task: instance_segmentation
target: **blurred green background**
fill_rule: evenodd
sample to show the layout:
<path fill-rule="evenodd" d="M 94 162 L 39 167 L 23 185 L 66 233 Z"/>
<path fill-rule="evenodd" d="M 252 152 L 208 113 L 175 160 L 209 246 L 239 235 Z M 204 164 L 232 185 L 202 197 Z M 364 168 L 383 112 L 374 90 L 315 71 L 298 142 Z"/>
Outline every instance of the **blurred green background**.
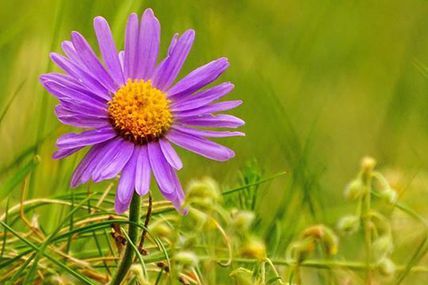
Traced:
<path fill-rule="evenodd" d="M 147 7 L 153 8 L 162 25 L 162 44 L 164 53 L 172 35 L 190 28 L 196 29 L 196 41 L 181 75 L 221 55 L 229 58 L 232 66 L 220 80 L 235 82 L 236 88 L 229 98 L 244 99 L 244 104 L 233 113 L 246 120 L 246 137 L 221 140 L 236 151 L 236 158 L 226 163 L 209 162 L 195 155 L 180 150 L 185 166 L 179 174 L 184 185 L 193 177 L 210 175 L 225 185 L 236 185 L 239 170 L 249 161 L 256 159 L 267 176 L 285 170 L 289 173 L 263 188 L 257 211 L 262 219 L 261 232 L 269 230 L 275 218 L 283 219 L 285 214 L 311 222 L 333 222 L 347 208 L 342 195 L 343 186 L 357 173 L 360 158 L 368 154 L 376 158 L 381 166 L 395 173 L 406 191 L 402 196 L 417 210 L 425 212 L 428 181 L 424 172 L 428 169 L 428 35 L 428 2 L 423 0 L 357 1 L 319 0 L 269 1 L 244 0 L 226 1 L 146 1 L 96 0 L 56 1 L 0 0 L 0 181 L 7 181 L 37 152 L 42 160 L 32 175 L 28 196 L 43 197 L 68 190 L 68 183 L 73 169 L 81 155 L 76 155 L 59 162 L 51 159 L 56 137 L 72 129 L 60 125 L 53 113 L 56 100 L 42 89 L 38 81 L 39 75 L 55 68 L 48 61 L 49 51 L 60 51 L 60 42 L 69 38 L 71 30 L 80 31 L 92 44 L 96 42 L 92 27 L 92 18 L 101 14 L 111 23 L 118 45 L 122 46 L 124 25 L 128 14 L 133 11 L 140 13 Z M 296 227 L 295 220 L 291 219 L 283 228 Z M 11 194 L 14 199 L 19 197 L 18 185 Z M 8 191 L 3 190 L 1 198 L 3 205 Z"/>

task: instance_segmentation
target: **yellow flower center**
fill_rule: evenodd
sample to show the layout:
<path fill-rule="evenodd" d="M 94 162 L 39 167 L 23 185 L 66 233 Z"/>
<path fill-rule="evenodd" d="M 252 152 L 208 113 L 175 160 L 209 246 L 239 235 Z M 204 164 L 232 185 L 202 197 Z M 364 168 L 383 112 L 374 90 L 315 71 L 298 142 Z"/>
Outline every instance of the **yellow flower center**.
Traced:
<path fill-rule="evenodd" d="M 108 110 L 111 122 L 114 127 L 122 137 L 139 144 L 143 144 L 154 140 L 162 136 L 170 127 L 173 121 L 173 117 L 169 107 L 170 102 L 165 93 L 154 87 L 152 85 L 150 80 L 146 81 L 137 79 L 133 80 L 129 79 L 126 84 L 117 90 L 112 99 L 108 103 Z"/>

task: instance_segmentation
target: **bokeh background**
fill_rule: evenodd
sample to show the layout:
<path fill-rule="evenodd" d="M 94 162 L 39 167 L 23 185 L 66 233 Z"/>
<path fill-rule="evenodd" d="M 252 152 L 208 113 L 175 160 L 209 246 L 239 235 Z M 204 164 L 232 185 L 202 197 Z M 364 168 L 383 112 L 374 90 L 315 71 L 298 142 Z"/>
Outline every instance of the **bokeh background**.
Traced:
<path fill-rule="evenodd" d="M 81 155 L 75 155 L 62 161 L 51 160 L 56 137 L 72 129 L 60 125 L 53 113 L 56 99 L 43 90 L 38 81 L 39 75 L 55 69 L 48 59 L 49 51 L 60 51 L 60 42 L 69 38 L 71 30 L 80 31 L 92 44 L 96 43 L 91 20 L 98 15 L 106 17 L 111 24 L 118 46 L 123 46 L 123 33 L 127 15 L 131 12 L 141 13 L 147 7 L 153 8 L 162 25 L 162 49 L 164 53 L 171 36 L 188 28 L 196 29 L 196 41 L 181 75 L 217 57 L 227 56 L 232 64 L 221 80 L 231 81 L 237 86 L 229 98 L 244 100 L 244 104 L 233 113 L 246 121 L 246 137 L 222 140 L 225 144 L 236 150 L 236 158 L 226 163 L 209 162 L 185 151 L 179 151 L 186 165 L 179 174 L 184 186 L 193 177 L 210 175 L 226 187 L 236 185 L 240 171 L 248 162 L 257 163 L 266 177 L 285 170 L 287 174 L 263 186 L 257 207 L 260 220 L 260 232 L 267 235 L 277 220 L 283 221 L 285 236 L 297 231 L 300 223 L 323 222 L 332 223 L 349 208 L 342 195 L 344 185 L 356 175 L 360 158 L 367 154 L 375 157 L 382 169 L 396 181 L 401 199 L 423 214 L 428 212 L 428 180 L 426 172 L 428 165 L 428 2 L 423 0 L 355 1 L 319 0 L 150 1 L 92 0 L 61 1 L 57 0 L 0 0 L 0 184 L 0 199 L 3 207 L 7 196 L 14 200 L 19 198 L 19 183 L 12 179 L 36 154 L 40 156 L 40 162 L 31 174 L 28 197 L 42 197 L 69 191 L 68 184 L 72 171 Z M 420 229 L 416 223 L 408 228 L 411 233 Z M 411 245 L 413 241 L 410 237 L 402 246 Z M 408 258 L 404 250 L 400 258 Z"/>

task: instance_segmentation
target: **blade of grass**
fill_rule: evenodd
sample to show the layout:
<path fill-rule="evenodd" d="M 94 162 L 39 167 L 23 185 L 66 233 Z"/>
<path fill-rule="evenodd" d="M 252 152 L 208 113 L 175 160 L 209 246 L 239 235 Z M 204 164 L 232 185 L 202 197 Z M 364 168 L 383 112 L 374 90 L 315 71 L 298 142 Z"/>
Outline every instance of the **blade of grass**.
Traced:
<path fill-rule="evenodd" d="M 224 195 L 228 195 L 232 194 L 236 192 L 242 191 L 248 189 L 248 187 L 259 185 L 273 180 L 277 178 L 286 174 L 288 173 L 284 171 L 283 171 L 266 178 L 260 180 L 254 183 L 249 184 L 245 185 L 235 188 L 227 190 L 222 193 Z"/>
<path fill-rule="evenodd" d="M 3 237 L 1 252 L 0 257 L 0 261 L 4 260 L 3 259 L 4 254 L 6 246 L 7 234 L 7 230 L 5 229 L 3 233 L 4 236 Z M 8 223 L 8 216 L 9 202 L 10 200 L 8 199 L 6 203 L 5 216 L 5 223 Z"/>
<path fill-rule="evenodd" d="M 410 259 L 404 270 L 401 275 L 397 278 L 397 282 L 394 284 L 398 285 L 401 284 L 406 277 L 411 271 L 414 266 L 416 266 L 423 257 L 427 253 L 428 249 L 428 236 L 425 236 L 421 243 L 419 245 Z"/>
<path fill-rule="evenodd" d="M 16 284 L 16 281 L 24 271 L 24 270 L 28 268 L 29 263 L 33 260 L 37 253 L 35 252 L 29 257 L 27 259 L 21 266 L 19 270 L 12 276 L 10 280 L 7 281 L 11 283 L 12 284 Z"/>
<path fill-rule="evenodd" d="M 32 248 L 21 253 L 16 256 L 5 261 L 1 263 L 0 264 L 0 269 L 6 268 L 7 267 L 16 261 L 21 259 L 24 256 L 32 252 L 33 250 Z"/>
<path fill-rule="evenodd" d="M 75 213 L 76 211 L 80 209 L 83 204 L 85 204 L 90 196 L 86 199 L 85 199 L 69 212 L 65 218 L 61 221 L 57 227 L 46 239 L 42 244 L 38 250 L 37 254 L 30 270 L 26 276 L 24 283 L 28 282 L 32 282 L 33 278 L 33 276 L 36 272 L 37 267 L 40 259 L 44 254 L 44 252 L 47 247 L 55 236 L 60 230 L 63 225 L 68 221 L 69 217 Z"/>
<path fill-rule="evenodd" d="M 26 81 L 26 79 L 24 79 L 18 86 L 17 88 L 10 99 L 7 103 L 3 111 L 0 116 L 0 125 L 1 123 L 8 111 L 13 102 L 22 89 Z"/>
<path fill-rule="evenodd" d="M 95 284 L 90 280 L 76 271 L 67 266 L 53 257 L 45 253 L 44 252 L 44 256 L 56 265 L 63 269 L 81 281 L 85 284 Z M 0 223 L 3 227 L 7 229 L 12 233 L 19 239 L 36 251 L 39 252 L 39 247 L 38 247 L 30 241 L 23 237 L 17 232 L 2 221 L 0 221 Z"/>
<path fill-rule="evenodd" d="M 122 229 L 122 233 L 123 233 L 128 243 L 131 245 L 137 256 L 144 274 L 144 275 L 147 279 L 147 271 L 146 266 L 144 262 L 144 260 L 137 247 L 132 241 L 129 237 L 129 236 L 124 229 Z"/>

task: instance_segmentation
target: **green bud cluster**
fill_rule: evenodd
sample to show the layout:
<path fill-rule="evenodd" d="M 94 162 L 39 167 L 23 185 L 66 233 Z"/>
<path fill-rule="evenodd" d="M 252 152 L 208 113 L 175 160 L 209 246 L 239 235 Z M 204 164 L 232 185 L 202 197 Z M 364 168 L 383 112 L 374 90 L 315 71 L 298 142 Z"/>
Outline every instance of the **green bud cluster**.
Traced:
<path fill-rule="evenodd" d="M 337 236 L 332 229 L 324 225 L 320 224 L 318 225 L 310 226 L 303 231 L 299 239 L 295 241 L 288 247 L 287 252 L 287 258 L 295 261 L 299 263 L 306 259 L 311 253 L 313 253 L 316 247 L 316 243 L 320 243 L 326 254 L 331 256 L 337 254 L 339 240 Z"/>
<path fill-rule="evenodd" d="M 357 232 L 360 228 L 360 217 L 355 215 L 346 215 L 339 220 L 337 224 L 337 228 L 339 232 L 343 235 L 351 235 Z"/>
<path fill-rule="evenodd" d="M 206 177 L 198 180 L 192 180 L 189 184 L 187 188 L 186 195 L 185 206 L 191 206 L 202 209 L 207 210 L 212 210 L 214 206 L 222 201 L 222 197 L 218 183 L 210 177 Z"/>
<path fill-rule="evenodd" d="M 345 197 L 358 202 L 355 215 L 346 215 L 339 219 L 337 226 L 339 232 L 344 235 L 350 235 L 360 231 L 364 231 L 365 238 L 370 237 L 370 259 L 378 265 L 377 268 L 382 275 L 393 275 L 395 271 L 395 266 L 390 257 L 394 249 L 394 245 L 391 230 L 391 222 L 377 209 L 372 207 L 371 199 L 375 197 L 389 204 L 396 204 L 398 197 L 397 192 L 392 188 L 384 176 L 379 172 L 375 170 L 376 161 L 369 157 L 362 159 L 361 168 L 357 177 L 349 183 L 345 190 Z"/>

